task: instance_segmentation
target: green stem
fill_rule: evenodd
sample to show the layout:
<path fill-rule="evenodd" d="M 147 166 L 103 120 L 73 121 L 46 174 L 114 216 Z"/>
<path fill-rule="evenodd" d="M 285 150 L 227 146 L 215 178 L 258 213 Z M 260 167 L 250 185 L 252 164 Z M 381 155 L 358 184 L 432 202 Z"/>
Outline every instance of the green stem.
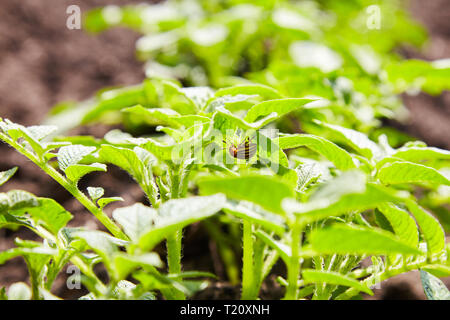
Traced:
<path fill-rule="evenodd" d="M 267 246 L 262 240 L 258 239 L 256 240 L 253 235 L 254 250 L 253 248 L 254 254 L 254 265 L 253 269 L 254 269 L 253 277 L 254 299 L 258 299 L 259 294 L 262 283 L 264 281 L 263 274 L 264 269 L 265 265 L 265 258 Z M 252 234 L 254 235 L 254 229 Z"/>
<path fill-rule="evenodd" d="M 87 209 L 117 238 L 124 240 L 130 240 L 117 225 L 99 208 L 83 193 L 74 185 L 70 183 L 58 172 L 52 167 L 47 167 L 41 168 L 65 188 Z"/>
<path fill-rule="evenodd" d="M 167 246 L 167 256 L 169 272 L 171 274 L 177 274 L 181 273 L 181 257 L 182 229 L 178 230 L 168 237 L 166 242 Z M 183 292 L 173 288 L 172 292 L 174 299 L 179 300 L 185 300 L 186 298 Z"/>
<path fill-rule="evenodd" d="M 254 249 L 253 247 L 252 224 L 244 219 L 243 224 L 243 258 L 242 281 L 242 289 L 241 300 L 252 300 L 257 299 L 257 288 L 256 284 L 254 280 Z"/>
<path fill-rule="evenodd" d="M 177 274 L 181 272 L 181 240 L 182 236 L 181 234 L 182 232 L 183 231 L 179 230 L 167 237 L 167 252 L 168 258 L 167 256 L 168 263 L 169 273 L 173 274 Z"/>
<path fill-rule="evenodd" d="M 97 292 L 94 292 L 94 294 L 101 295 L 106 292 L 106 287 L 92 270 L 89 266 L 87 266 L 83 260 L 76 255 L 74 255 L 69 259 L 82 273 L 91 278 L 94 279 L 97 285 Z M 58 248 L 63 248 L 60 250 L 67 250 L 64 245 L 59 238 L 53 235 L 45 229 L 40 226 L 36 226 L 34 229 L 30 229 L 38 235 L 43 239 L 45 239 L 50 242 L 56 243 Z M 45 288 L 50 291 L 54 280 L 59 272 L 49 277 L 47 273 L 47 281 L 45 285 Z M 61 264 L 59 270 L 65 265 Z"/>
<path fill-rule="evenodd" d="M 32 300 L 44 300 L 44 299 L 40 292 L 39 288 L 42 277 L 42 272 L 39 272 L 33 271 L 32 265 L 29 262 L 27 258 L 25 258 L 25 261 L 27 265 L 27 267 L 29 271 L 30 281 L 32 292 Z"/>
<path fill-rule="evenodd" d="M 174 199 L 179 198 L 180 183 L 180 179 L 179 172 L 180 168 L 179 165 L 173 165 L 169 166 L 170 170 L 169 171 L 170 183 L 170 187 L 171 199 Z"/>
<path fill-rule="evenodd" d="M 78 267 L 83 274 L 95 280 L 97 288 L 97 292 L 94 292 L 94 294 L 99 295 L 99 296 L 104 294 L 107 292 L 107 288 L 92 270 L 91 268 L 84 263 L 82 259 L 77 256 L 73 256 L 70 260 L 74 265 Z"/>
<path fill-rule="evenodd" d="M 166 243 L 167 247 L 167 257 L 169 273 L 172 274 L 177 274 L 181 273 L 181 261 L 182 239 L 182 229 L 179 229 L 169 236 L 168 235 Z M 173 168 L 169 171 L 171 182 L 171 198 L 175 199 L 179 197 L 179 178 L 178 171 Z M 185 295 L 181 291 L 174 289 L 173 292 L 175 299 L 180 300 L 185 300 Z"/>
<path fill-rule="evenodd" d="M 83 193 L 74 185 L 72 184 L 58 172 L 53 167 L 47 166 L 42 167 L 42 169 L 68 191 L 104 225 L 114 236 L 123 240 L 129 240 L 128 238 L 114 222 L 100 209 Z"/>
<path fill-rule="evenodd" d="M 298 282 L 300 274 L 300 259 L 299 255 L 301 238 L 302 228 L 300 224 L 296 221 L 297 222 L 293 225 L 291 237 L 291 248 L 292 252 L 288 266 L 288 285 L 284 299 L 287 300 L 296 300 L 298 293 Z"/>
<path fill-rule="evenodd" d="M 77 186 L 70 182 L 55 169 L 47 163 L 38 158 L 37 156 L 4 134 L 0 132 L 0 138 L 17 150 L 20 153 L 27 157 L 68 191 L 106 227 L 114 236 L 123 240 L 129 240 L 128 238 L 114 222 L 83 193 L 77 188 Z"/>
<path fill-rule="evenodd" d="M 272 250 L 266 259 L 263 266 L 261 279 L 260 284 L 261 286 L 261 282 L 267 277 L 271 270 L 273 266 L 277 261 L 279 258 L 279 254 L 276 250 Z"/>
<path fill-rule="evenodd" d="M 176 274 L 181 272 L 181 253 L 182 233 L 182 229 L 179 229 L 167 238 L 167 255 L 169 271 L 171 273 Z M 175 199 L 179 197 L 179 182 L 178 167 L 176 166 L 172 166 L 169 172 L 170 177 L 171 199 Z"/>

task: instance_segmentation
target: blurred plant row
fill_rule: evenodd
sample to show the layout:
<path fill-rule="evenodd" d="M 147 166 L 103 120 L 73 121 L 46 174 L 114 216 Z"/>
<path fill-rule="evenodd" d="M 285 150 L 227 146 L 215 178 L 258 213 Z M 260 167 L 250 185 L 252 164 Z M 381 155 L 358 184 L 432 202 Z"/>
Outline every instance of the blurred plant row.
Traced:
<path fill-rule="evenodd" d="M 54 200 L 37 197 L 25 191 L 13 190 L 0 194 L 0 228 L 28 227 L 44 240 L 40 242 L 15 239 L 16 247 L 0 253 L 0 264 L 16 256 L 23 256 L 30 271 L 30 287 L 21 282 L 0 293 L 0 298 L 53 299 L 52 284 L 65 265 L 72 264 L 81 270 L 81 283 L 91 292 L 83 299 L 186 299 L 206 287 L 215 274 L 182 269 L 183 229 L 199 222 L 216 246 L 228 277 L 224 280 L 240 286 L 242 299 L 258 299 L 262 284 L 278 261 L 286 266 L 287 274 L 274 274 L 287 299 L 361 299 L 361 293 L 372 294 L 373 285 L 404 272 L 420 269 L 425 292 L 430 299 L 449 299 L 449 292 L 438 278 L 450 275 L 449 245 L 445 243 L 445 231 L 449 229 L 450 151 L 431 147 L 396 130 L 381 126 L 384 118 L 402 119 L 406 113 L 398 94 L 423 91 L 437 95 L 450 86 L 449 61 L 403 60 L 394 50 L 401 45 L 422 45 L 427 34 L 407 16 L 402 3 L 395 1 L 199 1 L 187 0 L 119 7 L 111 6 L 90 11 L 85 18 L 86 29 L 99 32 L 114 26 L 127 26 L 144 34 L 137 42 L 138 57 L 146 60 L 146 80 L 137 86 L 103 89 L 96 97 L 80 103 L 63 103 L 55 107 L 43 125 L 25 127 L 5 119 L 0 121 L 0 139 L 27 157 L 73 195 L 110 233 L 66 226 L 73 216 Z M 149 201 L 115 209 L 110 219 L 104 208 L 122 198 L 103 196 L 108 193 L 100 185 L 81 190 L 78 181 L 93 171 L 106 171 L 109 164 L 125 170 L 139 185 Z M 68 135 L 70 129 L 100 123 L 117 126 L 103 137 Z M 376 4 L 381 14 L 380 28 L 367 28 L 368 6 Z M 106 268 L 109 280 L 104 283 L 93 270 L 98 263 Z M 168 251 L 164 262 L 154 249 L 164 240 Z M 0 173 L 0 185 L 9 180 L 17 168 Z M 231 133 L 231 140 L 216 140 L 212 132 Z M 202 155 L 213 147 L 215 151 L 207 162 Z M 270 147 L 257 143 L 268 139 Z M 175 152 L 183 146 L 184 154 Z"/>

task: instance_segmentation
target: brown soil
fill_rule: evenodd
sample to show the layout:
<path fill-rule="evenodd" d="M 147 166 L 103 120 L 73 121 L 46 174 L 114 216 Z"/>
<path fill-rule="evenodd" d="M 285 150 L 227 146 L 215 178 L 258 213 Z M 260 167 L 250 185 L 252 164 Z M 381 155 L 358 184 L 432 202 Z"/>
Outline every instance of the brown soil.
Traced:
<path fill-rule="evenodd" d="M 25 125 L 39 124 L 50 108 L 58 102 L 70 100 L 78 101 L 91 97 L 97 90 L 109 86 L 139 84 L 144 78 L 142 64 L 135 59 L 134 44 L 139 35 L 134 32 L 123 29 L 114 29 L 98 35 L 90 35 L 81 30 L 69 30 L 65 27 L 67 5 L 78 4 L 83 11 L 94 7 L 110 4 L 138 3 L 144 1 L 128 0 L 40 0 L 2 0 L 0 6 L 0 116 Z M 87 226 L 94 229 L 101 227 L 68 193 L 23 157 L 4 145 L 0 145 L 0 171 L 16 166 L 20 168 L 17 174 L 6 186 L 0 187 L 0 192 L 13 189 L 23 189 L 44 197 L 52 197 L 74 214 L 74 220 L 70 222 L 71 226 Z M 411 118 L 407 124 L 394 124 L 429 144 L 450 149 L 450 95 L 447 91 L 441 97 L 431 97 L 424 94 L 414 97 L 405 97 L 405 102 L 411 111 Z M 450 57 L 450 21 L 445 0 L 426 2 L 413 0 L 412 11 L 418 19 L 424 22 L 431 32 L 430 44 L 424 52 L 405 50 L 406 56 L 433 59 Z M 109 196 L 122 196 L 127 204 L 144 200 L 142 193 L 126 174 L 112 167 L 107 175 L 93 174 L 83 182 L 83 186 L 103 186 Z M 186 239 L 189 243 L 184 252 L 184 260 L 187 266 L 202 270 L 216 272 L 220 269 L 211 257 L 214 253 L 205 232 L 194 227 L 186 230 Z M 407 298 L 424 299 L 416 273 L 411 273 L 388 281 L 380 290 L 375 290 L 377 299 Z M 15 258 L 0 267 L 0 287 L 8 286 L 17 281 L 25 281 L 28 277 L 25 264 L 21 258 Z M 204 292 L 198 294 L 195 298 L 212 299 L 238 298 L 240 289 L 222 282 L 218 282 Z M 18 232 L 0 229 L 0 251 L 12 247 L 15 237 L 33 240 L 33 234 L 21 228 Z M 65 278 L 63 274 L 54 285 L 55 294 L 68 298 L 76 298 L 85 292 L 69 292 L 64 284 Z M 281 297 L 282 292 L 271 277 L 264 285 L 262 297 L 266 299 Z M 100 126 L 99 131 L 107 130 Z"/>
<path fill-rule="evenodd" d="M 410 112 L 410 117 L 408 123 L 401 125 L 397 124 L 400 128 L 430 145 L 450 149 L 450 92 L 446 91 L 442 95 L 435 97 L 422 93 L 417 96 L 410 96 L 404 95 L 404 101 Z M 426 27 L 430 35 L 429 40 L 421 51 L 415 50 L 410 48 L 406 48 L 401 52 L 408 58 L 415 58 L 427 60 L 434 60 L 448 58 L 450 57 L 450 12 L 447 0 L 423 1 L 413 0 L 410 5 L 411 11 L 414 17 Z"/>
<path fill-rule="evenodd" d="M 82 11 L 98 6 L 124 3 L 125 1 L 95 0 L 45 0 L 41 1 L 29 0 L 2 0 L 0 7 L 0 111 L 0 116 L 25 125 L 36 124 L 42 122 L 51 106 L 62 101 L 79 101 L 89 98 L 99 89 L 110 86 L 139 84 L 144 78 L 142 64 L 135 59 L 134 44 L 139 35 L 129 30 L 119 29 L 105 32 L 99 35 L 90 35 L 81 30 L 70 30 L 66 28 L 66 8 L 73 4 L 79 5 Z M 71 226 L 86 226 L 92 228 L 100 227 L 96 220 L 84 210 L 80 204 L 67 192 L 22 156 L 11 150 L 6 145 L 0 144 L 0 171 L 16 166 L 20 168 L 15 177 L 5 186 L 1 187 L 0 191 L 15 189 L 22 189 L 44 197 L 52 197 L 74 214 L 74 219 L 70 222 Z M 111 167 L 109 175 L 94 175 L 81 183 L 85 187 L 91 185 L 98 186 L 103 185 L 110 196 L 122 195 L 128 204 L 138 201 L 144 201 L 139 189 L 124 172 Z M 15 258 L 0 267 L 0 288 L 28 278 L 26 266 L 22 258 Z M 15 237 L 30 239 L 35 238 L 28 230 L 22 229 L 17 232 L 0 229 L 0 251 L 12 247 Z M 55 283 L 56 293 L 71 297 L 71 292 L 64 292 L 63 277 Z M 127 1 L 129 3 L 138 3 L 141 1 Z"/>

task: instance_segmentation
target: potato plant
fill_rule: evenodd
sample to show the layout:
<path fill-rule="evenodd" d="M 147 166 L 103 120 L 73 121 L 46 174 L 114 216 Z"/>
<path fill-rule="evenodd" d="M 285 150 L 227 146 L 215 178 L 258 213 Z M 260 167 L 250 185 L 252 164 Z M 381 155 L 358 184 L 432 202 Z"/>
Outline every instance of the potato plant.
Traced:
<path fill-rule="evenodd" d="M 156 4 L 109 6 L 90 11 L 85 20 L 86 29 L 96 33 L 117 26 L 132 28 L 144 35 L 136 42 L 137 56 L 146 62 L 146 74 L 150 77 L 160 77 L 166 79 L 176 79 L 188 86 L 211 86 L 217 89 L 250 81 L 266 84 L 276 89 L 285 97 L 319 96 L 327 100 L 322 102 L 327 108 L 320 113 L 324 120 L 356 129 L 368 133 L 380 124 L 380 118 L 401 118 L 405 111 L 396 94 L 405 91 L 423 90 L 434 95 L 450 87 L 445 79 L 449 76 L 448 61 L 429 62 L 414 60 L 405 61 L 393 50 L 400 45 L 418 46 L 424 43 L 426 34 L 422 27 L 412 20 L 404 10 L 402 1 L 379 1 L 363 0 L 346 2 L 336 1 L 277 1 L 271 0 L 249 1 L 244 0 L 212 1 L 187 1 L 166 1 Z M 374 4 L 383 21 L 371 27 L 370 22 L 378 17 L 369 15 Z"/>
<path fill-rule="evenodd" d="M 146 33 L 137 48 L 148 60 L 148 78 L 140 85 L 102 91 L 98 96 L 81 104 L 57 106 L 44 125 L 26 127 L 0 118 L 0 139 L 23 155 L 62 186 L 104 225 L 108 232 L 66 226 L 73 216 L 55 201 L 15 189 L 0 194 L 0 228 L 28 227 L 43 241 L 15 240 L 16 247 L 0 253 L 0 263 L 21 255 L 29 266 L 30 284 L 18 283 L 0 292 L 0 299 L 60 299 L 51 292 L 54 281 L 66 264 L 74 265 L 82 272 L 81 283 L 91 292 L 81 299 L 187 299 L 207 286 L 216 275 L 182 268 L 183 230 L 195 223 L 201 223 L 216 243 L 230 282 L 241 287 L 241 299 L 259 299 L 261 287 L 277 262 L 285 264 L 287 274 L 276 274 L 279 285 L 284 287 L 285 299 L 359 299 L 362 293 L 372 295 L 374 285 L 405 272 L 419 269 L 428 299 L 448 299 L 449 293 L 438 277 L 450 276 L 449 245 L 444 241 L 448 220 L 450 151 L 432 147 L 381 126 L 380 118 L 394 117 L 401 106 L 397 94 L 413 87 L 437 94 L 448 87 L 450 70 L 445 62 L 403 61 L 390 51 L 402 41 L 420 42 L 422 34 L 399 7 L 384 1 L 397 23 L 392 29 L 379 31 L 383 40 L 347 26 L 370 1 L 347 5 L 329 1 L 297 3 L 287 1 L 225 2 L 170 1 L 152 6 L 106 7 L 87 14 L 87 26 L 98 31 L 113 25 L 125 25 Z M 148 201 L 114 209 L 110 218 L 104 207 L 123 198 L 105 196 L 102 186 L 79 187 L 79 181 L 94 171 L 107 172 L 108 166 L 116 166 L 128 173 L 141 188 Z M 113 129 L 102 137 L 66 135 L 68 128 L 96 123 L 121 124 L 123 130 Z M 108 272 L 108 281 L 102 281 L 93 270 L 100 263 Z M 0 172 L 0 185 L 7 183 L 18 168 Z M 163 241 L 168 248 L 164 258 L 154 249 Z M 242 243 L 241 256 L 237 256 L 233 243 Z M 325 17 L 333 17 L 343 25 L 332 25 Z M 379 62 L 376 69 L 368 60 L 370 55 Z M 140 128 L 147 128 L 147 134 L 139 134 Z"/>

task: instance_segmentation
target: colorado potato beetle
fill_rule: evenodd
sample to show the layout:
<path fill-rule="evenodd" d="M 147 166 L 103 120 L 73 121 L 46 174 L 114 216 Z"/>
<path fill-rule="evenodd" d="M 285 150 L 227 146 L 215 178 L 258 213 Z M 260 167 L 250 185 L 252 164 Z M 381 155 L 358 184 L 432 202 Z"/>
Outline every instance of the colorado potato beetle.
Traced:
<path fill-rule="evenodd" d="M 235 158 L 248 160 L 254 156 L 257 150 L 257 144 L 252 142 L 250 138 L 246 136 L 245 140 L 237 145 L 233 144 L 231 144 L 228 148 L 229 153 Z M 222 141 L 226 144 L 227 144 L 227 141 Z"/>

